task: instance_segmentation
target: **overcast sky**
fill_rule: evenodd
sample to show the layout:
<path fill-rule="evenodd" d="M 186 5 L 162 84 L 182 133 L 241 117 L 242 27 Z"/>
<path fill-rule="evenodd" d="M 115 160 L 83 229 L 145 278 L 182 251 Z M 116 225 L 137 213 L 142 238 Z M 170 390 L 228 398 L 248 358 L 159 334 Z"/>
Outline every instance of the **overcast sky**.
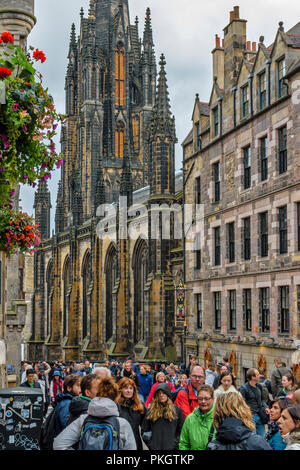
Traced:
<path fill-rule="evenodd" d="M 167 64 L 167 74 L 172 110 L 176 119 L 177 136 L 179 141 L 176 152 L 176 169 L 181 168 L 182 154 L 180 145 L 191 128 L 191 117 L 196 93 L 199 93 L 201 100 L 208 102 L 212 85 L 212 67 L 211 52 L 215 44 L 215 33 L 223 38 L 223 28 L 229 23 L 229 13 L 238 3 L 240 7 L 240 17 L 247 20 L 247 40 L 258 42 L 260 35 L 265 36 L 265 44 L 269 45 L 274 41 L 279 21 L 283 21 L 286 32 L 300 20 L 300 0 L 290 0 L 286 2 L 279 0 L 241 0 L 237 2 L 233 0 L 128 0 L 132 25 L 136 16 L 139 16 L 139 31 L 142 35 L 146 8 L 150 7 L 151 11 L 156 56 L 157 60 L 161 53 L 165 53 Z M 29 37 L 28 44 L 43 50 L 47 57 L 47 61 L 39 67 L 45 84 L 54 98 L 58 111 L 63 113 L 65 109 L 64 100 L 64 85 L 71 25 L 74 21 L 78 34 L 81 6 L 87 16 L 89 0 L 35 0 L 35 12 L 37 23 Z M 21 207 L 32 215 L 34 193 L 31 188 L 23 187 L 21 191 Z M 54 218 L 59 171 L 57 169 L 48 181 L 51 192 L 52 210 L 51 218 L 53 223 Z"/>

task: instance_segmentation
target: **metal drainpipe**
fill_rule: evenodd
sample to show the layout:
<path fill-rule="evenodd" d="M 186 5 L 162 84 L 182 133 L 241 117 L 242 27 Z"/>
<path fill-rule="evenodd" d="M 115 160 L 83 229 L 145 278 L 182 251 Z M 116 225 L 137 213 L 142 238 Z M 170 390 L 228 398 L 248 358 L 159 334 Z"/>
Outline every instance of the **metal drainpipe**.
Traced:
<path fill-rule="evenodd" d="M 269 59 L 264 63 L 268 65 L 268 106 L 270 106 L 271 102 L 271 65 L 272 61 L 273 60 Z"/>
<path fill-rule="evenodd" d="M 233 105 L 234 121 L 234 129 L 236 126 L 236 95 L 237 87 L 232 88 L 231 90 L 233 93 Z"/>

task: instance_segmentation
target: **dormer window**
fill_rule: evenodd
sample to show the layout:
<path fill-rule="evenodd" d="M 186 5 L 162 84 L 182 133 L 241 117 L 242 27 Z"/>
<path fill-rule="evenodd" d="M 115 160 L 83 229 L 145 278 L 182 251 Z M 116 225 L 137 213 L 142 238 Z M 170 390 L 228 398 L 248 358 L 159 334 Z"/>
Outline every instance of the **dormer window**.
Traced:
<path fill-rule="evenodd" d="M 242 97 L 242 117 L 246 117 L 249 113 L 249 88 L 248 83 L 246 86 L 242 87 L 241 91 Z"/>
<path fill-rule="evenodd" d="M 213 121 L 214 137 L 216 137 L 219 133 L 219 115 L 218 106 L 213 109 Z"/>
<path fill-rule="evenodd" d="M 196 138 L 196 148 L 199 150 L 201 150 L 201 145 L 200 128 L 200 124 L 198 121 L 196 124 L 195 122 Z"/>
<path fill-rule="evenodd" d="M 285 58 L 284 58 L 277 62 L 277 67 L 278 87 L 278 99 L 286 94 L 286 88 L 284 83 L 285 71 Z"/>
<path fill-rule="evenodd" d="M 259 109 L 261 110 L 265 108 L 266 104 L 266 74 L 264 71 L 263 73 L 259 75 Z"/>

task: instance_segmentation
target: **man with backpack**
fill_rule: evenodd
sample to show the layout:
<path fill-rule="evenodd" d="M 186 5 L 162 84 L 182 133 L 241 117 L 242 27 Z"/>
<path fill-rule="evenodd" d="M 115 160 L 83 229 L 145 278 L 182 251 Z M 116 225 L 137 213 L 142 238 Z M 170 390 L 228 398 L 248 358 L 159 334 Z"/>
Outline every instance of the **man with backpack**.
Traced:
<path fill-rule="evenodd" d="M 256 430 L 256 434 L 257 434 L 263 437 L 265 436 L 265 425 L 268 421 L 268 415 L 266 414 L 267 404 L 264 399 L 262 387 L 259 383 L 260 377 L 259 371 L 253 368 L 248 370 L 246 375 L 247 379 L 247 382 L 241 386 L 239 390 L 250 409 L 252 414 L 252 420 L 255 425 Z"/>
<path fill-rule="evenodd" d="M 260 368 L 258 369 L 260 376 L 259 384 L 262 386 L 263 396 L 264 400 L 267 404 L 269 406 L 271 402 L 272 391 L 271 386 L 271 381 L 264 377 L 266 372 L 264 368 Z"/>
<path fill-rule="evenodd" d="M 119 417 L 119 411 L 117 405 L 119 397 L 119 388 L 113 378 L 101 378 L 97 395 L 90 403 L 88 409 L 88 414 L 82 415 L 74 421 L 54 439 L 53 450 L 72 450 L 79 441 L 78 450 L 136 450 L 136 443 L 132 429 L 128 421 L 123 418 Z"/>
<path fill-rule="evenodd" d="M 198 401 L 197 397 L 199 388 L 200 386 L 205 384 L 205 371 L 203 367 L 199 366 L 193 366 L 190 371 L 189 382 L 187 387 L 181 387 L 172 394 L 172 398 L 174 402 L 174 404 L 181 408 L 185 417 L 186 418 L 198 405 Z"/>
<path fill-rule="evenodd" d="M 276 397 L 282 388 L 282 377 L 287 374 L 293 372 L 288 368 L 286 366 L 280 358 L 278 358 L 274 360 L 275 368 L 272 373 L 271 376 L 271 385 L 272 393 L 273 397 Z"/>

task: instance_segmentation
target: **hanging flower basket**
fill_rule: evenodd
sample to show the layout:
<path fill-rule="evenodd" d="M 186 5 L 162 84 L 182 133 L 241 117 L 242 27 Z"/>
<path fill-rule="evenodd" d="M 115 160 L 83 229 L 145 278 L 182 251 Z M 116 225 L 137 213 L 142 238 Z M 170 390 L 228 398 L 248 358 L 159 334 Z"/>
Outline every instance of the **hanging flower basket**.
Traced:
<path fill-rule="evenodd" d="M 4 251 L 8 256 L 14 253 L 29 253 L 33 254 L 36 250 L 41 241 L 41 236 L 37 226 L 34 221 L 34 219 L 27 214 L 20 211 L 10 210 L 7 208 L 2 208 L 0 211 L 0 251 Z"/>
<path fill-rule="evenodd" d="M 14 39 L 10 33 L 6 32 L 1 35 L 0 44 L 0 206 L 5 204 L 12 209 L 11 192 L 18 183 L 28 184 L 34 187 L 39 179 L 47 179 L 51 177 L 50 171 L 55 167 L 59 168 L 62 162 L 62 155 L 56 154 L 55 145 L 53 139 L 55 135 L 58 122 L 64 120 L 64 116 L 56 112 L 51 95 L 42 87 L 42 77 L 35 69 L 34 62 L 39 60 L 43 63 L 46 59 L 45 55 L 41 50 L 31 48 L 26 56 L 19 47 L 13 45 Z"/>

